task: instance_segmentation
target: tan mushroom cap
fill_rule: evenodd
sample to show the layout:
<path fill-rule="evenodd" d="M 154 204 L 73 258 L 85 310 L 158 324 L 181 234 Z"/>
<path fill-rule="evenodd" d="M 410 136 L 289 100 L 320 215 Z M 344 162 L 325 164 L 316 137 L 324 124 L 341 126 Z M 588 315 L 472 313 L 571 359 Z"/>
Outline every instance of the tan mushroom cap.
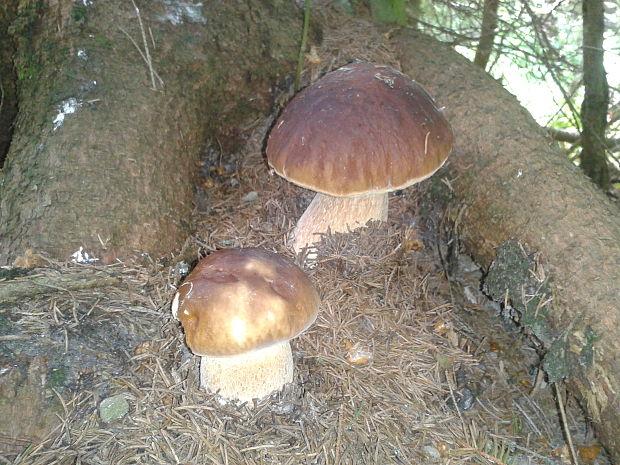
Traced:
<path fill-rule="evenodd" d="M 353 196 L 382 193 L 407 187 L 430 176 L 443 165 L 452 148 L 453 138 L 451 127 L 424 88 L 400 72 L 385 66 L 360 62 L 347 65 L 327 74 L 315 83 L 302 91 L 288 104 L 270 133 L 266 150 L 269 165 L 281 176 L 300 186 L 333 196 Z"/>
<path fill-rule="evenodd" d="M 300 268 L 274 253 L 258 248 L 219 250 L 201 260 L 178 290 L 178 308 L 176 312 L 184 328 L 187 344 L 195 354 L 203 356 L 228 356 L 247 352 L 293 338 L 310 326 L 317 317 L 319 297 L 311 281 Z"/>

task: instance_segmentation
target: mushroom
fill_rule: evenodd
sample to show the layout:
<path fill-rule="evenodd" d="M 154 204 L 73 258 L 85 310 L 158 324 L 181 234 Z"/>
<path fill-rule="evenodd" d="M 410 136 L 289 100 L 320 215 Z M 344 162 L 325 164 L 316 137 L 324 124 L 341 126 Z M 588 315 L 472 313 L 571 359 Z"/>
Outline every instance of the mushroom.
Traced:
<path fill-rule="evenodd" d="M 296 95 L 284 110 L 271 131 L 266 148 L 267 162 L 275 172 L 289 181 L 318 192 L 298 222 L 292 234 L 290 244 L 297 253 L 311 244 L 320 241 L 320 234 L 328 232 L 346 232 L 372 220 L 387 221 L 388 192 L 405 188 L 426 179 L 442 166 L 451 151 L 453 139 L 451 127 L 424 88 L 400 72 L 385 66 L 361 62 L 355 62 L 331 72 Z"/>
<path fill-rule="evenodd" d="M 200 386 L 225 398 L 244 402 L 265 397 L 293 380 L 293 360 L 289 341 L 307 329 L 315 321 L 318 311 L 319 297 L 311 281 L 300 268 L 274 253 L 258 248 L 219 250 L 201 260 L 178 289 L 172 304 L 172 315 L 181 321 L 187 344 L 194 354 L 201 356 L 200 375 Z"/>

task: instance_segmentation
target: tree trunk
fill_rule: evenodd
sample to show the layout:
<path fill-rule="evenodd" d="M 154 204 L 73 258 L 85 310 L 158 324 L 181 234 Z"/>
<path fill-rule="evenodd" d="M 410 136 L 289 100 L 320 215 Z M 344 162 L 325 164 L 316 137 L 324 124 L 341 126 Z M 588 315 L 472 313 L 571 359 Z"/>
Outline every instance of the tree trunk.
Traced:
<path fill-rule="evenodd" d="M 600 187 L 604 190 L 610 189 L 610 176 L 607 161 L 605 141 L 605 132 L 607 125 L 607 111 L 609 103 L 609 93 L 604 64 L 604 56 L 603 43 L 605 26 L 604 25 L 604 0 L 583 0 L 582 4 L 583 20 L 583 74 L 585 94 L 581 109 L 582 131 L 582 151 L 580 155 L 580 165 L 584 172 Z"/>
<path fill-rule="evenodd" d="M 14 69 L 11 62 L 11 58 L 15 52 L 15 48 L 13 40 L 9 32 L 9 26 L 11 25 L 16 14 L 16 0 L 10 0 L 0 6 L 0 169 L 1 169 L 12 138 L 13 128 L 13 122 L 17 113 L 17 107 L 16 88 L 15 84 L 16 78 Z"/>
<path fill-rule="evenodd" d="M 18 74 L 19 112 L 10 149 L 0 180 L 0 263 L 7 263 L 29 248 L 65 260 L 82 245 L 90 255 L 109 260 L 143 252 L 159 257 L 178 249 L 188 235 L 195 188 L 195 165 L 206 140 L 216 140 L 227 151 L 238 141 L 240 127 L 272 108 L 271 88 L 276 76 L 293 70 L 297 51 L 301 12 L 292 2 L 262 2 L 242 1 L 196 3 L 193 8 L 180 9 L 171 2 L 138 1 L 139 11 L 127 0 L 82 3 L 69 0 L 21 1 L 12 29 L 18 46 L 14 64 Z"/>
<path fill-rule="evenodd" d="M 482 26 L 481 24 L 480 38 L 473 63 L 483 69 L 486 69 L 487 64 L 493 49 L 494 39 L 495 39 L 498 20 L 498 14 L 499 0 L 485 0 L 484 4 Z"/>
<path fill-rule="evenodd" d="M 556 338 L 549 347 L 551 356 L 558 355 L 554 348 L 562 347 L 567 358 L 581 361 L 573 366 L 567 386 L 583 403 L 614 460 L 620 462 L 620 368 L 620 311 L 618 303 L 620 276 L 620 216 L 616 207 L 566 159 L 529 114 L 518 104 L 517 100 L 483 72 L 455 52 L 421 35 L 404 32 L 395 35 L 394 43 L 404 72 L 428 87 L 438 103 L 446 106 L 446 114 L 454 129 L 456 144 L 448 165 L 454 175 L 453 187 L 458 199 L 467 208 L 461 217 L 462 239 L 481 264 L 488 266 L 496 256 L 496 250 L 511 239 L 517 239 L 528 252 L 536 252 L 552 288 L 553 306 L 547 309 L 546 326 Z M 510 295 L 514 301 L 522 297 Z"/>

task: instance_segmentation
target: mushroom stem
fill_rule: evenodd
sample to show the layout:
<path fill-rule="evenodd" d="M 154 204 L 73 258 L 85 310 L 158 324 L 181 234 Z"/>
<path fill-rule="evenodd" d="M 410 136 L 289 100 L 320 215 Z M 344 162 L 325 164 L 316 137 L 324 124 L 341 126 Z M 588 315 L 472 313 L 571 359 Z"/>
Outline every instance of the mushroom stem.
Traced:
<path fill-rule="evenodd" d="M 317 193 L 313 200 L 298 221 L 289 243 L 297 254 L 304 248 L 320 241 L 321 235 L 329 232 L 346 232 L 363 226 L 370 220 L 387 221 L 388 211 L 388 193 L 375 194 L 353 197 L 338 197 Z"/>
<path fill-rule="evenodd" d="M 251 402 L 253 398 L 261 399 L 280 389 L 287 383 L 292 382 L 294 365 L 289 341 L 284 341 L 246 353 L 230 356 L 201 356 L 200 381 L 201 387 L 213 392 L 218 392 L 223 398 L 245 402 Z"/>

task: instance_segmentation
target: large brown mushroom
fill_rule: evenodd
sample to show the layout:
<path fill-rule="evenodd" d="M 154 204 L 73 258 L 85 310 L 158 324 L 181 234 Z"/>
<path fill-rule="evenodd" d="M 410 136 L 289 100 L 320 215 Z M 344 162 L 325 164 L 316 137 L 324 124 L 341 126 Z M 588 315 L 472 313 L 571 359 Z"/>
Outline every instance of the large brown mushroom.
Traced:
<path fill-rule="evenodd" d="M 385 66 L 360 62 L 356 62 L 333 71 L 299 93 L 287 106 L 271 131 L 266 148 L 267 161 L 276 173 L 294 183 L 317 192 L 316 196 L 298 221 L 289 243 L 296 252 L 320 240 L 320 234 L 328 232 L 345 232 L 365 224 L 371 220 L 387 221 L 387 192 L 405 188 L 427 178 L 443 165 L 451 150 L 453 139 L 451 127 L 428 93 L 418 84 L 400 72 Z"/>
<path fill-rule="evenodd" d="M 201 386 L 229 400 L 249 401 L 262 398 L 280 389 L 293 380 L 293 362 L 289 340 L 295 337 L 309 327 L 317 317 L 319 297 L 309 278 L 300 268 L 274 253 L 257 248 L 219 250 L 201 260 L 179 288 L 172 305 L 173 315 L 180 320 L 184 328 L 186 341 L 193 353 L 201 356 L 200 379 Z"/>

